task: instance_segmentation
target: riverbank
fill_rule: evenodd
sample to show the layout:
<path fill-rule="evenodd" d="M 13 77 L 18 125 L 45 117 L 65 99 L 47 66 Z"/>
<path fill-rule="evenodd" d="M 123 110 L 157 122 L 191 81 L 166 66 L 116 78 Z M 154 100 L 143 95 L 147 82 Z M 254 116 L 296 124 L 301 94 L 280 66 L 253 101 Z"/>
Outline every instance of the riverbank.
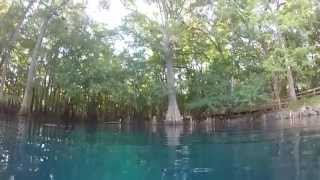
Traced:
<path fill-rule="evenodd" d="M 320 96 L 313 96 L 315 97 L 303 98 L 295 101 L 289 102 L 288 107 L 280 112 L 286 117 L 300 117 L 313 116 L 320 115 Z"/>
<path fill-rule="evenodd" d="M 320 96 L 316 96 L 312 97 L 299 99 L 295 101 L 292 101 L 288 103 L 288 107 L 277 111 L 264 113 L 256 113 L 260 115 L 252 115 L 258 117 L 262 117 L 262 119 L 271 119 L 269 118 L 278 119 L 289 119 L 292 121 L 296 121 L 303 118 L 315 116 L 320 116 Z"/>
<path fill-rule="evenodd" d="M 245 111 L 245 113 L 230 113 L 207 115 L 209 114 L 204 114 L 196 116 L 195 114 L 185 115 L 184 118 L 184 123 L 207 123 L 212 124 L 212 120 L 231 121 L 240 121 L 244 120 L 255 121 L 263 121 L 265 115 L 267 119 L 277 119 L 281 118 L 288 119 L 296 119 L 313 116 L 320 116 L 320 96 L 314 96 L 312 97 L 302 98 L 295 101 L 288 102 L 285 109 L 284 107 L 280 110 L 275 110 L 278 108 L 271 108 L 263 110 L 253 111 Z M 75 122 L 80 121 L 78 122 L 86 121 L 85 116 L 67 116 L 73 113 L 67 113 L 59 112 L 61 113 L 47 112 L 35 112 L 30 115 L 30 117 L 38 118 L 40 117 L 45 119 L 50 118 L 65 120 Z M 120 116 L 106 119 L 99 114 L 97 121 L 105 122 L 114 121 L 121 119 L 123 124 L 134 123 L 133 119 L 138 119 L 133 117 L 126 117 Z M 14 115 L 16 114 L 18 108 L 10 106 L 6 104 L 0 107 L 1 114 Z M 143 118 L 143 119 L 138 118 L 140 123 L 145 121 L 149 121 L 153 124 L 162 123 L 163 118 L 154 116 L 152 118 L 148 119 Z"/>

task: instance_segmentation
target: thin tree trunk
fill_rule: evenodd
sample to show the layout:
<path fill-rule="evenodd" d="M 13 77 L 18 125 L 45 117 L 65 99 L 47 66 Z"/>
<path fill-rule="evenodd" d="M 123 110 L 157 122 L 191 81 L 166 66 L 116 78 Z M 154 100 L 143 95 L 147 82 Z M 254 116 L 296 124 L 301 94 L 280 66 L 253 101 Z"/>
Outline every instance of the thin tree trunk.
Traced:
<path fill-rule="evenodd" d="M 290 100 L 297 100 L 297 98 L 294 85 L 294 79 L 292 73 L 292 72 L 290 65 L 287 70 L 288 87 L 288 91 Z"/>
<path fill-rule="evenodd" d="M 45 84 L 45 88 L 44 86 L 45 90 L 42 92 L 44 92 L 43 95 L 43 99 L 44 103 L 42 108 L 42 112 L 46 113 L 47 111 L 49 92 L 51 88 L 51 79 L 49 75 L 46 75 L 45 78 L 49 77 L 48 78 L 48 82 L 46 83 Z"/>
<path fill-rule="evenodd" d="M 35 89 L 36 88 L 32 88 L 32 94 L 30 106 L 31 107 L 30 112 L 31 113 L 35 111 L 35 103 L 36 99 L 35 98 L 35 92 L 36 94 Z"/>
<path fill-rule="evenodd" d="M 278 108 L 281 109 L 281 104 L 280 93 L 279 82 L 279 78 L 277 74 L 274 74 L 272 77 L 272 82 L 274 94 L 274 98 L 278 105 Z"/>
<path fill-rule="evenodd" d="M 163 45 L 164 50 L 164 54 L 166 65 L 166 73 L 168 92 L 168 107 L 165 120 L 165 123 L 170 124 L 177 124 L 182 123 L 182 116 L 181 116 L 177 101 L 176 95 L 175 84 L 174 74 L 173 65 L 173 54 L 171 44 L 170 33 L 166 30 L 165 29 L 164 37 L 164 41 Z"/>
<path fill-rule="evenodd" d="M 7 71 L 8 61 L 5 61 L 3 65 L 2 64 L 2 69 L 0 81 L 1 85 L 0 83 L 0 103 L 4 103 L 6 99 L 5 100 L 4 94 L 5 84 Z"/>
<path fill-rule="evenodd" d="M 234 94 L 235 80 L 233 74 L 230 81 L 230 95 L 233 96 Z"/>
<path fill-rule="evenodd" d="M 32 56 L 30 58 L 31 63 L 29 67 L 28 76 L 27 80 L 26 87 L 23 99 L 19 113 L 19 115 L 26 115 L 30 113 L 31 109 L 32 92 L 35 74 L 36 72 L 36 66 L 39 52 L 42 42 L 44 35 L 45 37 L 45 32 L 47 28 L 51 16 L 50 15 L 45 18 L 43 23 L 40 29 L 40 32 L 38 36 L 36 44 L 32 52 Z"/>
<path fill-rule="evenodd" d="M 98 103 L 96 97 L 97 96 L 92 96 L 92 97 L 88 99 L 87 110 L 87 116 L 88 120 L 93 121 L 97 121 L 98 119 L 98 112 L 97 114 Z"/>

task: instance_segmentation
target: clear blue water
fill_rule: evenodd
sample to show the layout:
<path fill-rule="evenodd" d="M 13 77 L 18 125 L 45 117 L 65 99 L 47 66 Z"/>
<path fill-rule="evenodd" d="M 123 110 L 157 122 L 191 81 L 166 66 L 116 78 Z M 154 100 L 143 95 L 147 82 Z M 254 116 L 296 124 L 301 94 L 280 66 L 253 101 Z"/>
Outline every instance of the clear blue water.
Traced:
<path fill-rule="evenodd" d="M 305 121 L 299 124 L 280 123 L 275 120 L 266 123 L 255 125 L 245 122 L 240 125 L 223 125 L 214 127 L 201 125 L 194 127 L 188 126 L 166 127 L 145 125 L 139 126 L 94 124 L 88 125 L 80 124 L 70 128 L 28 120 L 4 119 L 0 120 L 0 180 L 211 180 L 215 179 L 222 180 L 307 180 L 320 179 L 320 124 L 317 119 Z"/>

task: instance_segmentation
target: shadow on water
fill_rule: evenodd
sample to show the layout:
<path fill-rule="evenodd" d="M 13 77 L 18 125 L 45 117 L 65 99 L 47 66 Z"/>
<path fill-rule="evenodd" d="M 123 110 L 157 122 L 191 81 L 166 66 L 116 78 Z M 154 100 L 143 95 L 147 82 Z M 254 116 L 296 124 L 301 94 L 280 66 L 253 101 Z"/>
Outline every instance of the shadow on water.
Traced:
<path fill-rule="evenodd" d="M 318 118 L 312 118 L 295 121 L 281 119 L 277 120 L 265 118 L 256 119 L 252 118 L 237 121 L 225 120 L 218 120 L 197 124 L 187 124 L 183 126 L 158 126 L 150 124 L 143 125 L 127 124 L 109 124 L 93 123 L 73 124 L 71 129 L 70 124 L 60 123 L 54 123 L 50 121 L 9 117 L 1 117 L 0 126 L 0 180 L 86 180 L 90 179 L 109 180 L 124 180 L 128 179 L 135 180 L 151 179 L 168 180 L 200 180 L 223 179 L 230 180 L 234 179 L 241 180 L 257 179 L 262 180 L 311 180 L 320 178 L 320 122 Z"/>

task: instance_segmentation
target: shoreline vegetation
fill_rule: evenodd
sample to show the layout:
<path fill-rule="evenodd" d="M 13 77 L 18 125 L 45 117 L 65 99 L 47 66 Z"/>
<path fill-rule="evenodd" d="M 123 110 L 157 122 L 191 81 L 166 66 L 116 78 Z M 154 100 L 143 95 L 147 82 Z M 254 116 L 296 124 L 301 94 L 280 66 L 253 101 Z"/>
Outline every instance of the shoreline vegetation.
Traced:
<path fill-rule="evenodd" d="M 268 108 L 264 109 L 258 108 L 251 107 L 246 109 L 240 109 L 243 111 L 237 112 L 228 112 L 212 114 L 206 113 L 202 114 L 198 117 L 193 116 L 189 114 L 187 115 L 183 115 L 183 121 L 180 123 L 173 123 L 167 125 L 172 125 L 200 123 L 211 124 L 217 120 L 242 120 L 255 117 L 259 119 L 267 118 L 265 116 L 271 116 L 277 119 L 289 119 L 295 121 L 307 117 L 320 116 L 320 96 L 314 96 L 312 97 L 307 97 L 286 103 L 285 102 L 286 106 L 280 109 L 277 105 L 269 106 L 263 106 Z M 36 111 L 32 113 L 28 114 L 28 116 L 33 117 L 55 117 L 62 120 L 67 121 L 73 122 L 78 121 L 85 121 L 89 118 L 87 114 L 75 114 L 71 111 L 64 109 L 65 111 L 56 112 L 44 111 Z M 95 120 L 89 119 L 91 121 L 103 122 L 109 124 L 116 124 L 135 123 L 131 121 L 134 117 L 128 117 L 120 116 L 107 119 L 101 114 L 97 113 L 97 116 Z M 12 102 L 14 101 L 7 101 L 11 103 L 5 104 L 1 104 L 0 109 L 0 114 L 14 115 L 18 115 L 19 105 Z M 167 124 L 160 118 L 155 116 L 151 116 L 138 120 L 141 121 L 149 122 L 152 124 Z"/>
<path fill-rule="evenodd" d="M 279 112 L 286 117 L 297 117 L 319 115 L 320 75 L 320 3 L 316 0 L 277 1 L 253 0 L 230 1 L 226 0 L 208 1 L 179 0 L 173 1 L 143 1 L 144 6 L 153 11 L 152 15 L 143 11 L 135 1 L 122 1 L 123 7 L 128 13 L 117 27 L 112 28 L 107 24 L 96 21 L 85 13 L 89 2 L 69 0 L 1 0 L 0 5 L 0 112 L 22 116 L 37 115 L 58 116 L 66 119 L 114 122 L 125 122 L 138 120 L 169 124 L 180 124 L 191 119 L 204 121 L 209 118 L 219 118 L 255 114 Z M 100 11 L 108 12 L 112 6 L 112 1 L 102 0 L 100 4 Z"/>

